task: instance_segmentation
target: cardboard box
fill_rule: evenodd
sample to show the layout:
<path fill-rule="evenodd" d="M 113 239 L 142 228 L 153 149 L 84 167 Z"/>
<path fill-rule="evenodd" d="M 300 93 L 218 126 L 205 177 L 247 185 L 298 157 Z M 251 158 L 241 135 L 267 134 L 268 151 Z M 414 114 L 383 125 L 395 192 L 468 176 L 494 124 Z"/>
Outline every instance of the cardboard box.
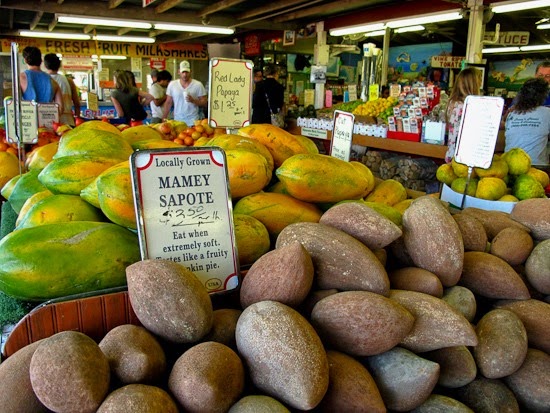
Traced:
<path fill-rule="evenodd" d="M 466 195 L 464 204 L 464 208 L 471 207 L 487 210 L 495 210 L 510 213 L 518 202 L 505 202 L 485 200 Z M 448 186 L 444 184 L 441 193 L 440 199 L 449 203 L 452 208 L 461 209 L 463 195 L 454 191 Z"/>

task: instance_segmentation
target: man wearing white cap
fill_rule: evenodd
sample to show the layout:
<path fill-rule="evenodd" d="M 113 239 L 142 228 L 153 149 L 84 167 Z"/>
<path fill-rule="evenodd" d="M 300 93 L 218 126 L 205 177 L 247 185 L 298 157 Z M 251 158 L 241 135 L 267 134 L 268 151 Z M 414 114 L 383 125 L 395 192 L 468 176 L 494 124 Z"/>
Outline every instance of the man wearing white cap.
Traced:
<path fill-rule="evenodd" d="M 184 60 L 180 64 L 180 79 L 170 82 L 166 91 L 166 100 L 163 106 L 163 118 L 166 119 L 173 104 L 174 107 L 174 119 L 185 122 L 188 126 L 193 126 L 195 120 L 199 119 L 199 106 L 204 107 L 207 105 L 207 93 L 202 83 L 198 80 L 192 79 L 190 66 L 189 62 Z"/>

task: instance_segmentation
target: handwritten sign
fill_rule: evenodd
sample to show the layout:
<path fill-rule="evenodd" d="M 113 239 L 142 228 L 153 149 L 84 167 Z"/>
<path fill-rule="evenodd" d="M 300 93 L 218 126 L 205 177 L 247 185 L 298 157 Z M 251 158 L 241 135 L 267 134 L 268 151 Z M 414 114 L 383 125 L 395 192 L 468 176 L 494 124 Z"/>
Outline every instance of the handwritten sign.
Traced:
<path fill-rule="evenodd" d="M 504 101 L 501 97 L 467 96 L 465 100 L 456 146 L 455 157 L 457 162 L 462 163 L 470 167 L 488 168 L 491 164 L 493 156 L 498 133 L 503 109 Z"/>
<path fill-rule="evenodd" d="M 59 109 L 57 103 L 38 103 L 38 125 L 41 127 L 45 127 L 53 129 L 53 123 L 59 121 Z"/>
<path fill-rule="evenodd" d="M 20 129 L 16 126 L 15 101 L 11 98 L 9 98 L 5 100 L 5 111 L 7 120 L 6 124 L 8 141 L 12 142 L 33 143 L 37 142 L 38 124 L 38 114 L 36 102 L 30 101 L 21 101 L 21 111 L 20 115 L 21 119 L 21 128 L 20 133 L 16 132 Z"/>
<path fill-rule="evenodd" d="M 228 189 L 228 178 L 225 154 L 220 148 L 208 147 L 182 149 L 178 148 L 144 150 L 135 152 L 131 157 L 132 177 L 134 196 L 138 217 L 138 233 L 142 259 L 166 259 L 180 264 L 192 271 L 210 292 L 218 292 L 237 288 L 239 283 L 238 258 L 236 253 L 231 201 Z"/>
<path fill-rule="evenodd" d="M 354 117 L 351 113 L 336 110 L 334 113 L 334 123 L 331 144 L 331 156 L 346 161 L 350 161 L 351 148 L 353 135 Z"/>
<path fill-rule="evenodd" d="M 99 107 L 98 96 L 97 94 L 92 92 L 88 92 L 87 95 L 87 105 L 89 110 L 94 111 L 99 111 Z"/>
<path fill-rule="evenodd" d="M 216 58 L 210 60 L 209 71 L 209 124 L 213 127 L 217 127 L 238 128 L 246 126 L 250 123 L 253 72 L 253 63 L 249 60 L 226 59 Z"/>
<path fill-rule="evenodd" d="M 349 101 L 354 101 L 358 99 L 357 92 L 357 85 L 353 84 L 354 85 L 348 85 L 349 99 Z"/>
<path fill-rule="evenodd" d="M 431 61 L 431 66 L 434 68 L 452 68 L 456 69 L 461 67 L 462 61 L 466 58 L 463 56 L 450 56 L 443 55 L 439 56 L 432 56 Z"/>

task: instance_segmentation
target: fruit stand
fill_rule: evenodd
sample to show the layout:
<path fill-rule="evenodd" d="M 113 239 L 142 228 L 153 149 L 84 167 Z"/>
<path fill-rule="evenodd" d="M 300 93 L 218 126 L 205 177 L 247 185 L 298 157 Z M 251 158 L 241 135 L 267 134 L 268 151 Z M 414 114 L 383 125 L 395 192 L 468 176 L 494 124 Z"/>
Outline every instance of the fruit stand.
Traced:
<path fill-rule="evenodd" d="M 544 412 L 550 405 L 550 265 L 550 200 L 544 194 L 545 179 L 520 152 L 497 157 L 485 174 L 507 171 L 500 177 L 479 174 L 478 187 L 488 206 L 453 209 L 437 195 L 408 190 L 398 180 L 377 178 L 366 164 L 318 154 L 317 146 L 295 128 L 286 131 L 270 125 L 249 125 L 230 136 L 219 130 L 171 124 L 118 128 L 106 122 L 90 121 L 65 132 L 59 140 L 32 150 L 25 174 L 9 176 L 0 193 L 18 217 L 14 228 L 0 240 L 0 291 L 16 299 L 42 305 L 20 319 L 2 351 L 0 405 L 9 411 L 130 411 L 127 406 L 139 399 L 141 412 L 205 411 L 255 412 L 326 411 L 489 411 Z M 137 150 L 152 148 L 185 148 L 186 140 L 194 146 L 221 146 L 226 156 L 236 244 L 241 268 L 239 288 L 223 293 L 187 267 L 165 259 L 141 260 L 128 157 Z M 355 141 L 373 148 L 379 141 L 396 151 L 438 158 L 444 146 L 357 135 Z M 438 167 L 437 180 L 457 190 L 464 166 L 455 162 Z M 508 181 L 503 190 L 515 193 L 515 201 L 502 200 L 500 183 L 491 179 L 490 191 L 481 181 L 490 178 Z M 508 202 L 510 212 L 496 211 L 491 205 Z"/>

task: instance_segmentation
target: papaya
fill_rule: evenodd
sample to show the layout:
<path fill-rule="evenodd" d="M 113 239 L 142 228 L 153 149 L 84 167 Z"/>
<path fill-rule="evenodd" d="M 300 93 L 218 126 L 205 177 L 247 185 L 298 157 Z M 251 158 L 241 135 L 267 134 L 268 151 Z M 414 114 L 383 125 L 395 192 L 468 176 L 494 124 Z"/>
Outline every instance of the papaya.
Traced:
<path fill-rule="evenodd" d="M 68 156 L 80 155 L 84 155 L 117 159 L 121 161 L 128 159 L 133 152 L 131 145 L 122 138 L 121 133 L 117 134 L 101 130 L 93 130 L 81 129 L 78 127 L 64 134 L 59 142 L 58 150 L 52 158 L 57 159 Z"/>
<path fill-rule="evenodd" d="M 257 219 L 265 225 L 271 237 L 275 239 L 282 230 L 287 226 L 293 223 L 302 222 L 318 222 L 323 213 L 313 204 L 296 199 L 289 195 L 270 192 L 259 192 L 241 198 L 235 205 L 233 210 L 234 214 L 238 214 L 249 215 Z"/>
<path fill-rule="evenodd" d="M 129 168 L 129 161 L 124 161 L 110 167 L 104 171 L 89 184 L 84 188 L 80 191 L 80 197 L 89 203 L 97 208 L 102 208 L 100 207 L 99 196 L 97 186 L 97 182 L 100 176 L 104 174 L 108 173 L 114 169 L 121 168 Z"/>
<path fill-rule="evenodd" d="M 25 164 L 28 170 L 37 169 L 43 169 L 53 158 L 56 153 L 58 148 L 59 142 L 51 142 L 51 143 L 38 147 L 29 153 L 26 160 Z"/>
<path fill-rule="evenodd" d="M 97 120 L 90 120 L 92 121 L 87 121 L 77 126 L 72 130 L 82 130 L 101 131 L 105 131 L 120 135 L 121 131 L 114 125 L 110 124 L 109 122 L 105 122 Z"/>
<path fill-rule="evenodd" d="M 366 201 L 371 202 L 377 202 L 392 206 L 398 203 L 407 199 L 407 192 L 405 187 L 399 182 L 393 179 L 387 179 L 376 185 L 374 189 L 365 199 Z"/>
<path fill-rule="evenodd" d="M 129 162 L 126 167 L 122 166 L 114 168 L 99 176 L 97 182 L 98 197 L 101 210 L 109 220 L 121 226 L 133 229 L 137 229 L 137 223 L 136 219 L 133 195 L 133 190 L 130 173 Z"/>
<path fill-rule="evenodd" d="M 274 161 L 270 151 L 261 143 L 257 140 L 238 135 L 230 134 L 222 134 L 215 136 L 208 141 L 208 146 L 215 146 L 220 147 L 226 151 L 237 149 L 242 149 L 258 153 L 265 157 L 269 167 L 272 171 L 274 168 Z"/>
<path fill-rule="evenodd" d="M 50 196 L 44 195 L 45 197 L 34 204 L 24 215 L 15 229 L 25 228 L 61 222 L 76 221 L 94 221 L 98 222 L 105 221 L 105 218 L 101 211 L 80 198 L 80 196 L 59 194 Z"/>
<path fill-rule="evenodd" d="M 270 186 L 266 189 L 266 192 L 271 192 L 284 194 L 289 195 L 284 185 L 281 181 L 277 181 L 277 182 Z"/>
<path fill-rule="evenodd" d="M 313 140 L 305 136 L 301 135 L 294 135 L 297 140 L 304 146 L 308 152 L 309 153 L 314 154 L 318 154 L 319 150 L 317 146 L 313 141 Z"/>
<path fill-rule="evenodd" d="M 147 125 L 138 125 L 126 129 L 121 132 L 121 135 L 125 141 L 131 145 L 136 141 L 153 140 L 160 140 L 164 139 L 164 135 L 159 131 Z"/>
<path fill-rule="evenodd" d="M 402 215 L 404 212 L 410 205 L 414 200 L 413 198 L 408 198 L 393 205 L 393 208 L 397 210 L 398 210 Z"/>
<path fill-rule="evenodd" d="M 402 226 L 402 213 L 394 207 L 384 203 L 378 202 L 363 201 L 366 205 L 373 209 L 384 216 L 389 219 L 398 226 Z"/>
<path fill-rule="evenodd" d="M 368 185 L 363 196 L 361 197 L 364 197 L 368 195 L 374 189 L 375 185 L 375 178 L 371 170 L 364 164 L 360 162 L 354 161 L 350 161 L 349 163 L 356 169 L 358 173 L 362 175 L 367 179 L 368 183 Z"/>
<path fill-rule="evenodd" d="M 138 238 L 136 234 L 116 224 L 100 222 L 72 221 L 19 229 L 5 236 L 0 242 L 0 290 L 9 296 L 28 301 L 39 301 L 126 285 L 125 267 L 140 260 L 140 252 Z"/>
<path fill-rule="evenodd" d="M 266 227 L 257 219 L 250 215 L 234 214 L 233 220 L 235 231 L 235 238 L 237 247 L 239 262 L 241 266 L 252 264 L 259 258 L 270 250 L 270 238 Z"/>
<path fill-rule="evenodd" d="M 15 176 L 19 174 L 21 169 L 19 160 L 17 156 L 11 153 L 3 151 L 0 151 L 0 189 L 11 179 Z"/>
<path fill-rule="evenodd" d="M 226 152 L 226 156 L 229 184 L 231 196 L 234 200 L 260 191 L 270 182 L 272 175 L 272 171 L 267 163 L 265 157 L 258 153 L 240 149 L 234 149 Z"/>
<path fill-rule="evenodd" d="M 344 200 L 362 198 L 372 184 L 364 173 L 358 172 L 358 167 L 348 162 L 330 156 L 319 154 L 298 154 L 287 159 L 276 171 L 276 175 L 283 184 L 290 195 L 297 199 L 308 202 L 317 203 L 338 202 Z"/>
<path fill-rule="evenodd" d="M 115 164 L 120 163 L 120 159 L 83 155 L 76 155 L 74 156 L 66 156 L 55 159 L 51 162 L 39 173 L 38 178 L 41 183 L 48 189 L 54 193 L 59 194 L 80 195 L 80 192 L 102 172 Z"/>
<path fill-rule="evenodd" d="M 9 180 L 1 187 L 0 194 L 3 198 L 8 199 L 12 192 L 17 182 L 21 177 L 21 176 L 23 176 L 18 174 Z"/>
<path fill-rule="evenodd" d="M 252 124 L 238 129 L 237 133 L 242 136 L 254 139 L 263 144 L 269 150 L 273 157 L 275 169 L 281 166 L 284 161 L 290 157 L 297 154 L 304 154 L 308 153 L 307 148 L 292 134 L 276 126 L 269 124 Z"/>
<path fill-rule="evenodd" d="M 131 143 L 132 149 L 136 150 L 155 149 L 174 148 L 178 147 L 181 148 L 185 146 L 169 140 L 155 139 L 149 139 L 145 140 L 135 141 Z"/>
<path fill-rule="evenodd" d="M 53 195 L 53 193 L 47 189 L 43 191 L 34 194 L 26 200 L 21 209 L 18 215 L 15 225 L 17 227 L 30 209 L 38 202 L 48 197 Z"/>
<path fill-rule="evenodd" d="M 38 175 L 39 177 L 40 170 L 32 170 L 23 174 L 16 182 L 12 190 L 7 199 L 11 204 L 14 210 L 19 214 L 22 207 L 28 198 L 30 198 L 35 193 L 43 191 L 47 189 L 39 180 Z"/>

